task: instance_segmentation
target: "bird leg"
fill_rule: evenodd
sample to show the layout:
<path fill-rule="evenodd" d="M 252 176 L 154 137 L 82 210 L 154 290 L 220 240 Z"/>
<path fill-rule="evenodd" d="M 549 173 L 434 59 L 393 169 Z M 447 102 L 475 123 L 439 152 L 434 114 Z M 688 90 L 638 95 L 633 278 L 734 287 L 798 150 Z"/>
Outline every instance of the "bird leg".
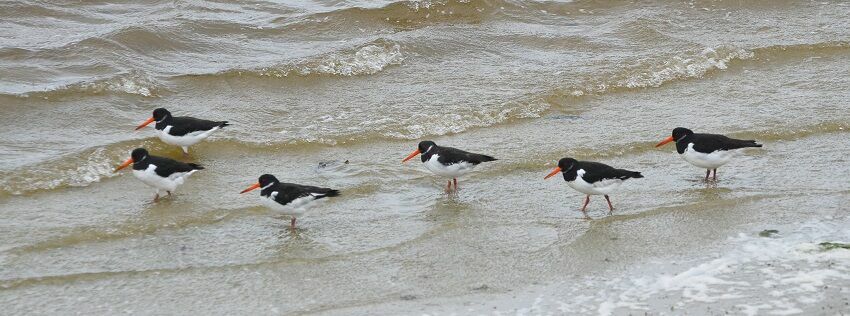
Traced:
<path fill-rule="evenodd" d="M 453 178 L 454 186 L 454 190 L 456 193 L 458 189 L 457 180 L 456 178 Z"/>
<path fill-rule="evenodd" d="M 172 194 L 170 191 L 166 191 L 168 196 L 170 197 Z"/>
<path fill-rule="evenodd" d="M 181 147 L 183 151 L 183 156 L 186 158 L 190 157 L 189 156 L 188 149 L 189 148 L 185 146 L 181 146 Z"/>
<path fill-rule="evenodd" d="M 155 203 L 159 201 L 159 193 L 156 193 L 153 201 Z"/>
<path fill-rule="evenodd" d="M 447 194 L 451 192 L 451 187 L 452 183 L 450 179 L 447 184 L 447 186 L 445 190 L 445 191 Z"/>
<path fill-rule="evenodd" d="M 605 198 L 608 203 L 609 207 L 609 211 L 608 215 L 613 215 L 613 213 L 614 207 L 613 207 L 609 197 L 608 195 L 604 195 Z"/>
<path fill-rule="evenodd" d="M 716 183 L 717 179 L 717 170 L 715 167 L 713 174 L 713 179 Z"/>
<path fill-rule="evenodd" d="M 290 225 L 291 230 L 295 230 L 296 219 L 297 218 L 293 217 L 291 219 L 291 227 Z"/>
<path fill-rule="evenodd" d="M 591 219 L 588 215 L 586 211 L 586 208 L 590 201 L 590 197 L 591 196 L 587 195 L 583 206 L 581 209 L 581 211 L 584 215 L 584 219 Z"/>
<path fill-rule="evenodd" d="M 709 181 L 709 177 L 711 172 L 711 169 L 707 169 L 706 171 L 705 182 L 708 182 Z"/>

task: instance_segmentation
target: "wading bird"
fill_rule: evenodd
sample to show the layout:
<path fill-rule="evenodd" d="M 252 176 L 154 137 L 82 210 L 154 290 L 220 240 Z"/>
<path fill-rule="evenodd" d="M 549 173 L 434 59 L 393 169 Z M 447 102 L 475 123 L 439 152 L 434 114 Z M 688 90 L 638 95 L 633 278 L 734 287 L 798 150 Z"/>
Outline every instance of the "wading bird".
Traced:
<path fill-rule="evenodd" d="M 182 185 L 187 177 L 195 172 L 204 168 L 198 164 L 181 162 L 168 158 L 150 155 L 146 149 L 142 148 L 137 148 L 131 152 L 131 157 L 118 166 L 113 172 L 116 172 L 132 164 L 133 175 L 144 183 L 156 189 L 156 194 L 153 202 L 158 202 L 161 191 L 166 191 L 169 196 L 174 192 L 179 185 Z"/>
<path fill-rule="evenodd" d="M 465 174 L 471 171 L 478 165 L 483 162 L 495 161 L 496 159 L 490 156 L 486 155 L 472 153 L 450 147 L 443 147 L 437 146 L 433 141 L 421 141 L 415 151 L 401 161 L 403 163 L 421 154 L 421 160 L 427 169 L 440 176 L 451 178 L 448 182 L 446 189 L 447 193 L 452 192 L 452 183 L 454 180 L 454 191 L 457 192 L 457 177 Z"/>
<path fill-rule="evenodd" d="M 153 111 L 153 115 L 135 129 L 137 130 L 141 129 L 150 124 L 156 122 L 155 126 L 156 134 L 163 142 L 173 145 L 180 146 L 184 152 L 184 156 L 188 156 L 188 147 L 198 143 L 210 136 L 214 132 L 224 127 L 229 125 L 227 121 L 213 121 L 184 116 L 185 117 L 175 117 L 167 110 L 163 108 L 158 108 Z"/>
<path fill-rule="evenodd" d="M 630 178 L 643 178 L 640 172 L 631 171 L 623 169 L 617 169 L 605 164 L 594 162 L 582 161 L 578 161 L 572 158 L 563 158 L 558 162 L 558 166 L 543 179 L 547 179 L 555 175 L 560 172 L 569 186 L 577 191 L 586 194 L 586 198 L 581 210 L 585 219 L 590 219 L 586 212 L 586 208 L 590 201 L 590 195 L 604 195 L 609 207 L 609 215 L 612 215 L 614 208 L 608 195 L 615 190 L 626 180 Z"/>
<path fill-rule="evenodd" d="M 740 149 L 752 147 L 763 147 L 754 140 L 745 140 L 733 139 L 722 135 L 714 134 L 701 134 L 695 133 L 688 128 L 678 127 L 672 130 L 672 135 L 659 142 L 655 147 L 659 147 L 671 142 L 675 141 L 677 151 L 684 160 L 695 166 L 706 169 L 705 181 L 708 181 L 710 175 L 713 169 L 713 180 L 717 181 L 717 168 L 729 162 L 738 154 Z"/>
<path fill-rule="evenodd" d="M 260 200 L 263 205 L 274 211 L 291 217 L 291 229 L 295 230 L 296 219 L 302 215 L 320 199 L 331 197 L 339 196 L 340 192 L 334 189 L 300 185 L 296 184 L 280 182 L 275 176 L 268 174 L 264 174 L 259 177 L 258 182 L 253 184 L 239 193 L 242 194 L 260 188 Z"/>

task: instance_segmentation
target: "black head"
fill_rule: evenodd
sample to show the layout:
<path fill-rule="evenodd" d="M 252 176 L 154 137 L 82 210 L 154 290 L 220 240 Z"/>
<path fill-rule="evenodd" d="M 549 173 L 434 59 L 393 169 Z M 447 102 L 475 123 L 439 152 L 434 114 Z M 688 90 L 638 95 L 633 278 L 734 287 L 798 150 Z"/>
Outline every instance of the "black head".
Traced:
<path fill-rule="evenodd" d="M 133 160 L 133 162 L 140 162 L 146 160 L 149 155 L 148 151 L 146 149 L 142 148 L 135 148 L 131 153 L 131 157 Z"/>
<path fill-rule="evenodd" d="M 172 116 L 170 112 L 164 108 L 158 108 L 153 111 L 153 113 L 152 117 L 153 117 L 155 121 L 161 121 L 165 118 Z"/>
<path fill-rule="evenodd" d="M 425 140 L 427 141 L 421 141 L 418 145 L 418 150 L 422 153 L 423 153 L 427 152 L 429 148 L 430 148 L 437 145 L 432 141 L 431 141 Z"/>
<path fill-rule="evenodd" d="M 264 174 L 259 177 L 258 183 L 259 183 L 261 188 L 263 188 L 270 184 L 274 184 L 280 182 L 276 177 L 270 174 Z"/>
<path fill-rule="evenodd" d="M 562 173 L 563 172 L 567 172 L 574 168 L 574 167 L 577 162 L 578 161 L 572 158 L 563 158 L 559 160 L 558 164 L 558 168 L 560 168 Z"/>
<path fill-rule="evenodd" d="M 677 141 L 681 139 L 683 137 L 694 134 L 692 130 L 682 127 L 678 127 L 673 129 L 672 134 L 673 139 Z"/>
<path fill-rule="evenodd" d="M 559 160 L 557 168 L 551 171 L 548 175 L 543 178 L 547 179 L 559 173 L 563 173 L 565 178 L 567 177 L 566 173 L 574 169 L 576 164 L 577 164 L 577 160 L 570 158 L 563 158 Z"/>

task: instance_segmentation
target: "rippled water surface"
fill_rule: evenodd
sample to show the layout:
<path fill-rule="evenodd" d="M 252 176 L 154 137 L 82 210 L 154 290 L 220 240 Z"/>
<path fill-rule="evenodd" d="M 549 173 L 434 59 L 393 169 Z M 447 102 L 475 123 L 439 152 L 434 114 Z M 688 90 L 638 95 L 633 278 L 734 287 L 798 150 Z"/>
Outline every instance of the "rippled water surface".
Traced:
<path fill-rule="evenodd" d="M 850 4 L 839 1 L 704 1 L 635 3 L 599 1 L 218 1 L 53 2 L 25 1 L 0 2 L 0 242 L 0 305 L 13 314 L 171 314 L 189 311 L 217 314 L 707 314 L 847 314 L 850 285 L 850 250 L 820 248 L 820 242 L 850 242 L 848 235 L 850 92 Z M 685 163 L 671 147 L 653 148 L 676 125 L 763 142 L 720 170 L 716 186 L 700 182 L 703 171 Z M 592 199 L 587 222 L 577 210 L 584 197 L 559 180 L 541 178 L 565 155 L 641 171 L 646 178 L 628 181 L 612 198 L 617 210 L 609 217 L 602 198 Z M 300 219 L 297 232 L 287 231 L 288 219 L 259 207 L 256 197 L 237 194 L 264 172 L 290 182 L 333 187 L 344 192 Z M 153 192 L 126 172 L 111 172 L 133 148 L 142 146 L 157 154 L 205 165 L 171 198 L 150 204 Z M 399 163 L 423 139 L 498 157 L 461 180 L 458 196 L 443 195 L 444 180 L 431 175 L 420 163 Z M 159 106 L 178 114 L 229 121 L 233 124 L 193 149 L 191 159 L 155 138 L 151 129 L 132 131 Z M 766 229 L 779 230 L 778 236 L 758 237 Z"/>

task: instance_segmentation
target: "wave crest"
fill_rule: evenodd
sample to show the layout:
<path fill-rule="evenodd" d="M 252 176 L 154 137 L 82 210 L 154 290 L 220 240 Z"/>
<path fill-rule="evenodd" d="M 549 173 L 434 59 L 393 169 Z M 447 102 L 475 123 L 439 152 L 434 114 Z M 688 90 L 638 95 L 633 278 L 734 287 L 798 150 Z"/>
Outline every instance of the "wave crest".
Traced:
<path fill-rule="evenodd" d="M 49 98 L 79 95 L 98 95 L 110 93 L 119 93 L 137 95 L 145 97 L 156 97 L 161 87 L 156 80 L 151 77 L 139 72 L 129 72 L 131 73 L 121 74 L 108 78 L 89 81 L 84 81 L 73 83 L 39 91 L 33 91 L 15 94 L 10 94 L 10 96 L 26 98 L 31 97 Z"/>
<path fill-rule="evenodd" d="M 219 76 L 252 76 L 281 78 L 295 76 L 338 76 L 347 77 L 376 74 L 393 65 L 399 65 L 404 61 L 405 57 L 399 44 L 385 40 L 377 40 L 353 49 L 330 53 L 291 63 L 276 66 L 245 70 L 241 69 L 226 70 L 215 74 L 201 74 L 192 76 L 214 77 Z"/>
<path fill-rule="evenodd" d="M 688 57 L 675 56 L 659 64 L 654 65 L 650 64 L 640 65 L 622 73 L 613 75 L 607 79 L 600 81 L 587 83 L 584 87 L 571 89 L 570 96 L 581 96 L 587 94 L 600 94 L 625 89 L 634 89 L 656 87 L 678 80 L 700 78 L 712 71 L 727 69 L 729 63 L 736 60 L 745 60 L 752 59 L 755 55 L 753 51 L 726 45 L 710 48 L 705 48 L 701 53 Z"/>
<path fill-rule="evenodd" d="M 315 75 L 329 75 L 346 76 L 369 75 L 377 73 L 389 66 L 401 64 L 404 58 L 399 44 L 383 41 L 379 41 L 362 46 L 355 50 L 326 55 L 315 60 L 275 69 L 264 69 L 258 74 L 266 76 L 283 77 L 294 73 L 302 76 Z"/>

